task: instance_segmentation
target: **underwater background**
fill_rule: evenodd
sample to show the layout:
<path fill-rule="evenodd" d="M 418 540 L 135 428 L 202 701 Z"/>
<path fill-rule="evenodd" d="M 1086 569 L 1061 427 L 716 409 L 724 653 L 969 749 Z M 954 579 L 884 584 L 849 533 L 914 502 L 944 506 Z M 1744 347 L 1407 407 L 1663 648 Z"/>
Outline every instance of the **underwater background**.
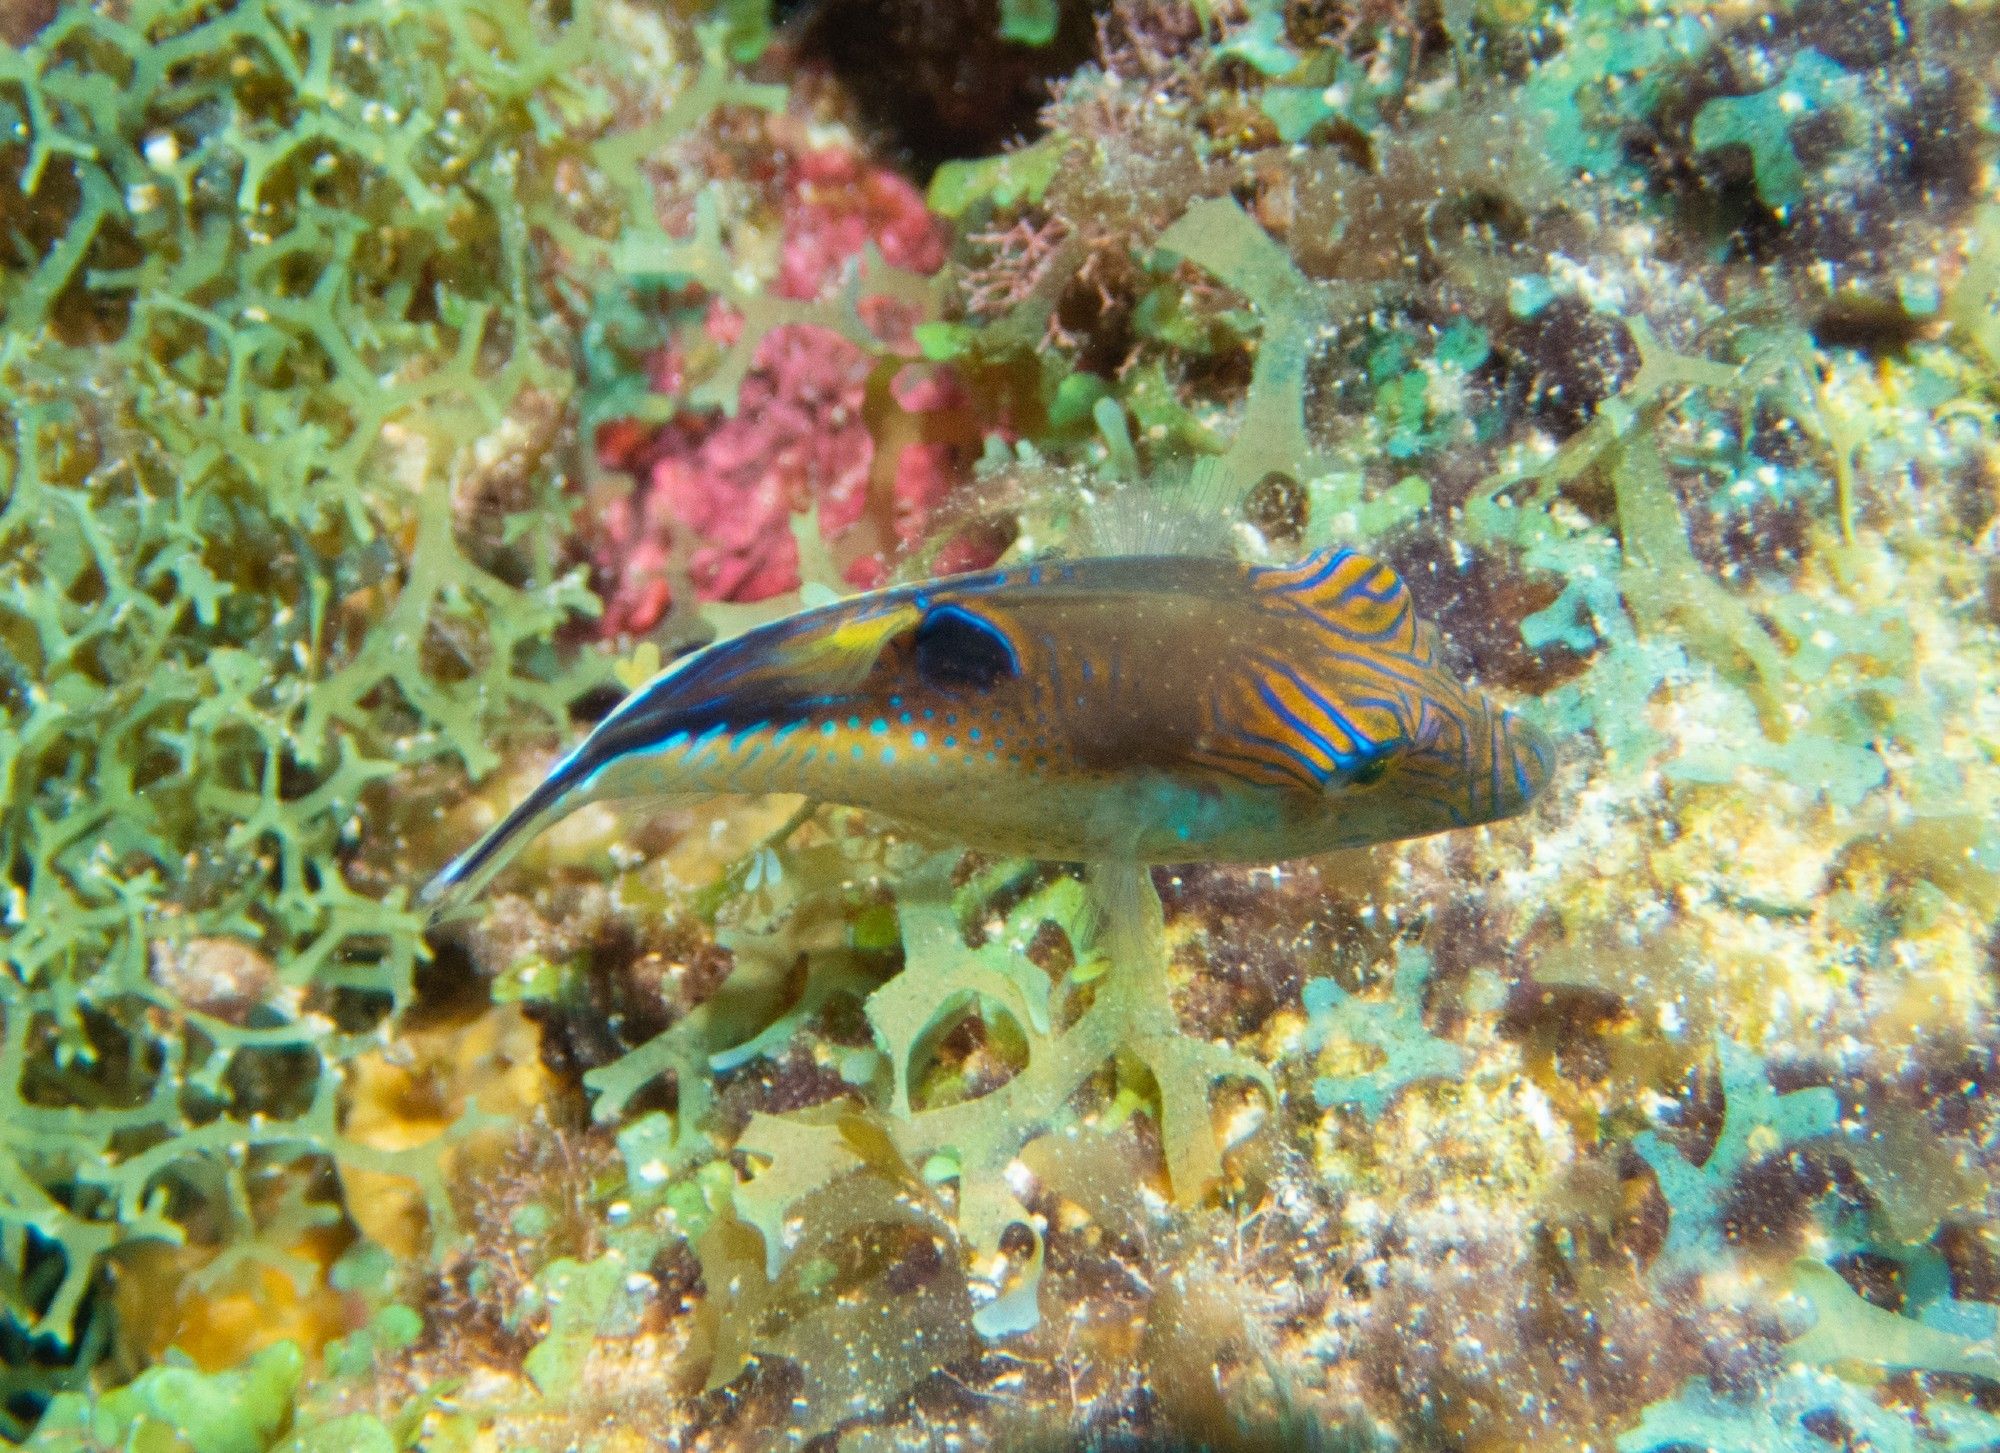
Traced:
<path fill-rule="evenodd" d="M 696 7 L 643 0 L 3 0 L 0 87 L 0 1433 L 37 1450 L 171 1453 L 1172 1448 L 1924 1453 L 2000 1448 L 2000 203 L 1993 172 L 2000 6 L 1975 0 L 832 0 Z M 474 913 L 431 928 L 413 895 L 632 687 L 687 647 L 871 585 L 1082 550 L 1116 501 L 1166 495 L 1197 465 L 1233 489 L 1227 532 L 1246 561 L 1359 547 L 1401 572 L 1455 670 L 1551 734 L 1558 767 L 1530 811 L 1500 824 L 1277 866 L 1155 869 L 1164 911 L 1135 972 L 1078 867 L 988 857 L 796 796 L 584 809 L 533 845 Z"/>

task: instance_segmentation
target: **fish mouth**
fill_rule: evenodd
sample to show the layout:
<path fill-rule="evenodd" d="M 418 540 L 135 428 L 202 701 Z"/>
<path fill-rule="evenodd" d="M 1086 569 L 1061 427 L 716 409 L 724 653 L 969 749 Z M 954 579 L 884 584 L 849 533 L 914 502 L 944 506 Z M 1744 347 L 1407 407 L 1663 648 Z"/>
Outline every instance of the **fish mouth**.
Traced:
<path fill-rule="evenodd" d="M 1503 759 L 1499 776 L 1502 784 L 1501 805 L 1504 815 L 1520 812 L 1535 800 L 1547 786 L 1556 765 L 1554 742 L 1543 729 L 1511 709 L 1500 712 L 1500 747 Z"/>

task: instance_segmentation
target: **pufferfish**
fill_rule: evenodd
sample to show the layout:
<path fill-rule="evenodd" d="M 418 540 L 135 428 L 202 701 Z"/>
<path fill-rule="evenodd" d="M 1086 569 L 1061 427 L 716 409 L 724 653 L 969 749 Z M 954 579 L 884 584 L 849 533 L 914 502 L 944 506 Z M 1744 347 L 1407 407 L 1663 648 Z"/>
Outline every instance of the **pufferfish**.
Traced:
<path fill-rule="evenodd" d="M 787 792 L 866 809 L 985 851 L 1067 861 L 1265 863 L 1495 821 L 1523 811 L 1549 781 L 1554 755 L 1545 733 L 1460 680 L 1441 662 L 1436 629 L 1419 617 L 1406 583 L 1382 562 L 1347 549 L 1327 549 L 1280 568 L 1221 558 L 1134 555 L 1035 563 L 881 589 L 795 614 L 686 655 L 627 697 L 493 829 L 440 873 L 420 896 L 441 915 L 477 893 L 528 838 L 587 801 L 662 794 Z"/>

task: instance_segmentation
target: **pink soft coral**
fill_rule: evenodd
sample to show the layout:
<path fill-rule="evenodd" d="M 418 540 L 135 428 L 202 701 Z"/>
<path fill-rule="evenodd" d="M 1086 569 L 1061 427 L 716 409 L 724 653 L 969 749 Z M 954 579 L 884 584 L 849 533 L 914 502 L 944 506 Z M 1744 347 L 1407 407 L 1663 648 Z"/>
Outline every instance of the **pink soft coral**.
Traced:
<path fill-rule="evenodd" d="M 921 195 L 909 180 L 838 149 L 806 153 L 795 164 L 784 210 L 784 235 L 777 290 L 784 296 L 802 300 L 818 297 L 837 280 L 846 262 L 873 240 L 887 263 L 903 270 L 932 274 L 944 263 L 945 241 L 941 224 L 926 208 Z"/>
<path fill-rule="evenodd" d="M 859 520 L 865 509 L 875 444 L 861 415 L 871 362 L 858 348 L 831 332 L 806 325 L 775 328 L 759 347 L 756 367 L 743 383 L 737 415 L 718 422 L 688 448 L 666 452 L 652 467 L 649 494 L 697 540 L 689 564 L 697 594 L 707 600 L 758 600 L 798 586 L 798 554 L 788 521 L 792 511 L 817 503 L 822 534 L 831 540 Z"/>
<path fill-rule="evenodd" d="M 704 600 L 754 601 L 785 592 L 800 583 L 797 548 L 789 526 L 792 513 L 817 505 L 822 536 L 835 540 L 866 517 L 876 448 L 867 406 L 874 357 L 845 338 L 818 326 L 795 324 L 776 327 L 760 341 L 733 416 L 684 417 L 650 434 L 622 421 L 599 430 L 598 446 L 605 464 L 636 476 L 636 490 L 600 510 L 594 555 L 607 604 L 600 628 L 607 636 L 643 632 L 657 624 L 670 604 L 669 547 L 678 538 L 696 594 Z M 783 297 L 810 302 L 840 287 L 852 262 L 872 241 L 889 264 L 910 271 L 933 272 L 944 262 L 944 232 L 909 181 L 846 151 L 806 152 L 786 169 L 782 194 L 783 241 L 776 290 Z M 942 444 L 905 444 L 893 474 L 894 537 L 904 545 L 921 535 L 923 521 L 959 476 L 958 451 Z M 902 347 L 914 318 L 885 299 L 863 299 L 863 315 L 885 344 Z M 677 393 L 684 367 L 681 352 L 670 348 L 653 366 L 654 386 Z M 743 322 L 718 303 L 703 325 L 715 343 L 732 343 Z M 963 396 L 933 389 L 897 405 L 912 414 L 963 405 Z M 847 571 L 851 583 L 871 584 L 886 572 L 880 557 L 865 555 Z"/>

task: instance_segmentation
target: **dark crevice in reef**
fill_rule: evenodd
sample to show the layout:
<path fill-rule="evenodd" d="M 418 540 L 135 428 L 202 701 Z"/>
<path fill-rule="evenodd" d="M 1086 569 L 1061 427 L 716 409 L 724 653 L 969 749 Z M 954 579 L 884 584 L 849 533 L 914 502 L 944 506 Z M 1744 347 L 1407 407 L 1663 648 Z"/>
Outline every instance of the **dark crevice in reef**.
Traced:
<path fill-rule="evenodd" d="M 1093 30 L 1090 12 L 1082 0 L 1065 0 L 1055 38 L 1039 48 L 1001 39 L 998 0 L 818 0 L 796 6 L 788 28 L 801 60 L 827 66 L 851 92 L 866 119 L 921 180 L 945 161 L 993 153 L 1009 142 L 1032 133 L 1052 81 L 1074 70 L 1090 53 Z"/>

